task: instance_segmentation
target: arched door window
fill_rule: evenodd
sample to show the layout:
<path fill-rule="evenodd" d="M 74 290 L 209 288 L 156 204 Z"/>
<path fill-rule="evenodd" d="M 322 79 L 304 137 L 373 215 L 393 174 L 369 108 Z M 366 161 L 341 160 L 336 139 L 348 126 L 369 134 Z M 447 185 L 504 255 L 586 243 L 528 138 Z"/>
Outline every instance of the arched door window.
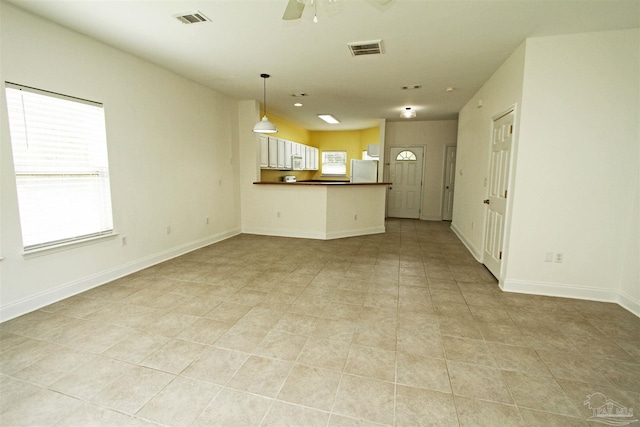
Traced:
<path fill-rule="evenodd" d="M 404 150 L 397 154 L 395 161 L 416 161 L 417 159 L 416 155 L 412 151 L 406 150 Z"/>

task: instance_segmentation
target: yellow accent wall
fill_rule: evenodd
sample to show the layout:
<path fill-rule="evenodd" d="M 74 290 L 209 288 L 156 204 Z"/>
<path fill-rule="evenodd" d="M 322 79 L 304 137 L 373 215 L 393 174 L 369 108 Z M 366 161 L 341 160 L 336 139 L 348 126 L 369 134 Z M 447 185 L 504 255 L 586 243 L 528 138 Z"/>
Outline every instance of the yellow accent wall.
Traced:
<path fill-rule="evenodd" d="M 268 117 L 271 122 L 275 125 L 278 131 L 275 135 L 278 138 L 285 139 L 307 145 L 314 145 L 310 143 L 310 132 L 305 129 L 279 117 L 269 114 Z"/>
<path fill-rule="evenodd" d="M 362 159 L 362 151 L 366 150 L 368 144 L 379 144 L 380 131 L 378 127 L 361 130 L 349 131 L 309 131 L 282 118 L 269 114 L 268 119 L 275 124 L 278 131 L 274 136 L 284 139 L 319 148 L 319 164 L 321 168 L 321 154 L 323 150 L 334 150 L 347 151 L 347 177 L 322 177 L 321 170 L 315 171 L 293 171 L 261 170 L 261 182 L 274 182 L 281 181 L 284 175 L 295 175 L 298 180 L 323 179 L 343 180 L 348 179 L 350 172 L 350 159 Z"/>
<path fill-rule="evenodd" d="M 362 159 L 362 151 L 366 150 L 368 144 L 379 144 L 380 140 L 380 129 L 377 127 L 362 130 L 348 131 L 310 131 L 310 145 L 317 147 L 320 151 L 319 156 L 319 162 L 321 166 L 322 151 L 328 150 L 347 151 L 347 178 L 350 176 L 350 164 L 352 159 Z M 314 179 L 325 179 L 344 180 L 345 178 L 337 178 L 326 177 L 322 178 L 322 171 L 320 170 L 314 175 Z"/>
<path fill-rule="evenodd" d="M 269 114 L 268 113 L 268 118 L 275 125 L 279 132 L 271 134 L 279 138 L 300 143 L 307 145 L 314 145 L 310 143 L 310 132 L 305 129 L 279 117 Z M 282 177 L 286 175 L 295 175 L 297 180 L 311 180 L 315 174 L 315 171 L 290 171 L 268 170 L 261 170 L 261 181 L 266 182 L 277 182 L 282 181 Z"/>

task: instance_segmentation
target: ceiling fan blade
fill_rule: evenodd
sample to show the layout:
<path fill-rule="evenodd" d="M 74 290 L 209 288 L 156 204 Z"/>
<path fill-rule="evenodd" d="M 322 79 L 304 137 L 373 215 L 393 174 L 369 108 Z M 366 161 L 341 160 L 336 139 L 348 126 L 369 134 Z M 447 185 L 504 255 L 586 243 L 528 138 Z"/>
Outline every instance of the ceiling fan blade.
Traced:
<path fill-rule="evenodd" d="M 305 5 L 297 0 L 289 0 L 286 8 L 284 13 L 282 17 L 283 20 L 291 20 L 300 19 L 302 15 Z"/>

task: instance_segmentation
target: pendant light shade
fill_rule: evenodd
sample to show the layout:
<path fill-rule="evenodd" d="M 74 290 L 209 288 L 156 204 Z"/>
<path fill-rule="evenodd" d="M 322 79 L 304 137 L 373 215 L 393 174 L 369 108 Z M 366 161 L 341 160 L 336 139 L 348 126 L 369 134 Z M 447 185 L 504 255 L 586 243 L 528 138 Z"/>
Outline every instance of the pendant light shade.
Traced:
<path fill-rule="evenodd" d="M 277 129 L 273 123 L 269 121 L 266 115 L 264 115 L 261 120 L 255 124 L 253 128 L 253 132 L 262 133 L 273 133 L 277 132 Z"/>
<path fill-rule="evenodd" d="M 277 132 L 277 129 L 273 123 L 268 120 L 267 115 L 266 90 L 266 79 L 270 77 L 268 74 L 261 74 L 260 77 L 263 78 L 263 93 L 264 99 L 263 103 L 264 107 L 264 114 L 261 120 L 255 124 L 253 128 L 253 132 L 260 133 L 273 133 Z"/>

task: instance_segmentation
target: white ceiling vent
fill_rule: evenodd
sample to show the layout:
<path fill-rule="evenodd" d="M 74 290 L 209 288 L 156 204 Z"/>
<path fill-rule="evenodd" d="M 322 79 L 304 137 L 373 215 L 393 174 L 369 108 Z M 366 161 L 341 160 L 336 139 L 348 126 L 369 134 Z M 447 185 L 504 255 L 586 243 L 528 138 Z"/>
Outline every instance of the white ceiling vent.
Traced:
<path fill-rule="evenodd" d="M 200 22 L 211 22 L 211 20 L 199 11 L 193 11 L 195 12 L 184 13 L 186 14 L 175 15 L 175 18 L 179 20 L 182 24 L 192 24 Z"/>
<path fill-rule="evenodd" d="M 353 56 L 374 55 L 383 54 L 382 40 L 372 40 L 374 41 L 359 42 L 349 43 L 348 46 Z"/>

